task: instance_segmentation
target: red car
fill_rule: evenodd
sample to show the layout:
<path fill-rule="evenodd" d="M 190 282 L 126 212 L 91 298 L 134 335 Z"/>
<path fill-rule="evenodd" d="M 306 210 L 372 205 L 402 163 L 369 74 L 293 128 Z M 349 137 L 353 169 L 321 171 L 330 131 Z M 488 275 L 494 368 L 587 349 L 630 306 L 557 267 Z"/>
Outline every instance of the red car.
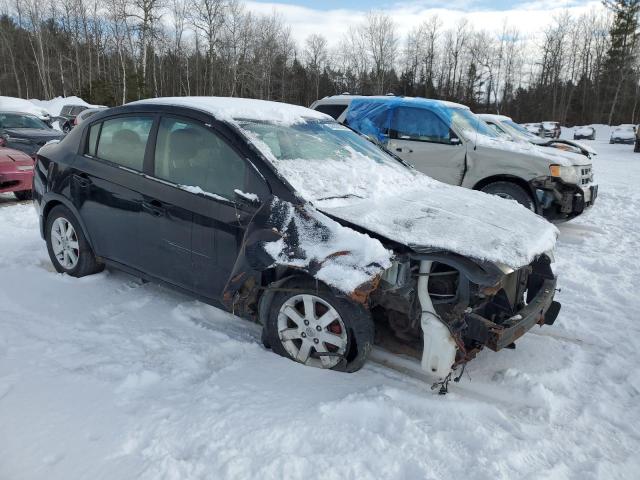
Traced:
<path fill-rule="evenodd" d="M 13 192 L 18 200 L 27 200 L 31 198 L 32 194 L 32 185 L 34 161 L 30 156 L 20 151 L 7 148 L 0 148 L 0 193 Z"/>

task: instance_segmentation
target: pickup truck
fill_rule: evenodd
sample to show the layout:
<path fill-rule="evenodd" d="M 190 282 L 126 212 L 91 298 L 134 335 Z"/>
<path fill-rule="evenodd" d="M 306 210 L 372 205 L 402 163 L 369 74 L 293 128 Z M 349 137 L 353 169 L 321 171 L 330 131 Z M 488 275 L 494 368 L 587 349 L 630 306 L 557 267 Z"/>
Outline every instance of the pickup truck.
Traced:
<path fill-rule="evenodd" d="M 512 142 L 503 138 L 464 105 L 445 101 L 409 97 L 336 95 L 313 102 L 310 108 L 329 114 L 346 126 L 368 137 L 377 144 L 431 177 L 443 182 L 477 190 L 514 200 L 551 221 L 562 222 L 577 217 L 593 205 L 597 196 L 598 186 L 594 184 L 591 160 L 586 156 L 556 149 Z"/>

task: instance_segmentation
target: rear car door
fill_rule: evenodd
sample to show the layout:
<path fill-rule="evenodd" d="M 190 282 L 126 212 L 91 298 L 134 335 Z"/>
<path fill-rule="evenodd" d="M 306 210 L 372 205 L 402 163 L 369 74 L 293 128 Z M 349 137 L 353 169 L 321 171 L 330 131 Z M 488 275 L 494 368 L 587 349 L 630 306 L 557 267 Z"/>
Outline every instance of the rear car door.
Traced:
<path fill-rule="evenodd" d="M 73 172 L 70 184 L 71 196 L 88 230 L 96 255 L 138 269 L 142 267 L 139 246 L 140 219 L 143 203 L 143 199 L 140 190 L 144 178 L 143 171 L 149 136 L 154 122 L 154 116 L 149 114 L 129 114 L 108 118 L 90 125 L 83 151 L 78 155 L 73 165 Z"/>
<path fill-rule="evenodd" d="M 269 195 L 269 188 L 246 158 L 250 152 L 244 152 L 214 125 L 194 118 L 169 115 L 162 115 L 157 132 L 152 175 L 155 186 L 144 191 L 145 202 L 157 202 L 156 206 L 162 209 L 161 218 L 167 218 L 166 228 L 155 232 L 149 227 L 143 234 L 143 243 L 149 262 L 148 268 L 154 268 L 151 264 L 171 252 L 179 261 L 157 276 L 172 277 L 182 285 L 202 296 L 218 301 L 235 263 L 246 226 L 259 206 L 259 201 L 253 201 L 242 194 L 251 193 L 265 200 Z M 190 239 L 190 253 L 183 248 Z"/>
<path fill-rule="evenodd" d="M 449 184 L 460 185 L 464 176 L 466 153 L 466 148 L 445 122 L 434 113 L 427 109 L 411 107 L 397 107 L 393 112 L 390 120 L 388 149 L 416 167 L 416 169 L 436 179 Z"/>

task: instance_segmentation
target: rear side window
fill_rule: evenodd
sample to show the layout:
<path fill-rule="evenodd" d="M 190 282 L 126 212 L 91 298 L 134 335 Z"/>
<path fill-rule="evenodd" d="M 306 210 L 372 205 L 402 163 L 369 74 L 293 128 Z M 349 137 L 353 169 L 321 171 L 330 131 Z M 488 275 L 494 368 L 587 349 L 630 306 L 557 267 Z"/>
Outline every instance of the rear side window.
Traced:
<path fill-rule="evenodd" d="M 92 146 L 94 146 L 97 157 L 142 172 L 146 146 L 153 122 L 153 117 L 146 117 L 130 116 L 103 121 L 99 134 L 94 131 L 100 124 L 93 125 L 90 129 L 88 147 L 90 155 Z M 92 143 L 97 137 L 97 146 Z"/>
<path fill-rule="evenodd" d="M 431 111 L 424 109 L 405 107 L 400 107 L 395 110 L 391 121 L 390 136 L 395 139 L 421 141 L 441 143 L 450 143 L 450 129 L 444 122 Z"/>
<path fill-rule="evenodd" d="M 323 105 L 319 105 L 315 107 L 315 110 L 329 115 L 336 120 L 346 109 L 348 105 L 339 105 L 325 104 Z"/>
<path fill-rule="evenodd" d="M 98 138 L 102 124 L 103 123 L 98 123 L 91 126 L 89 131 L 89 135 L 87 153 L 92 156 L 96 156 L 96 150 Z"/>
<path fill-rule="evenodd" d="M 75 106 L 77 107 L 73 107 L 70 112 L 71 115 L 77 115 L 87 108 L 86 107 L 80 106 Z"/>
<path fill-rule="evenodd" d="M 181 119 L 169 118 L 162 118 L 159 127 L 155 152 L 154 175 L 158 178 L 166 180 L 179 185 L 197 187 L 208 193 L 216 194 L 233 200 L 235 189 L 243 190 L 245 183 L 246 163 L 241 156 L 232 149 L 220 136 L 210 129 L 199 123 Z"/>

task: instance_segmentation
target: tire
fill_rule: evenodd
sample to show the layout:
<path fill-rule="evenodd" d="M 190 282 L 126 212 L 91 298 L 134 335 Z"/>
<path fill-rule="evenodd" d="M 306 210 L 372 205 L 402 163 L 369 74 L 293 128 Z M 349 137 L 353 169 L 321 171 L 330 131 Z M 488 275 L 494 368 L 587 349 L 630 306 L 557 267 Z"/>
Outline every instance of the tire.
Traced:
<path fill-rule="evenodd" d="M 484 186 L 480 191 L 516 201 L 523 206 L 531 211 L 536 212 L 536 206 L 532 196 L 522 187 L 515 183 L 507 181 L 497 181 Z"/>
<path fill-rule="evenodd" d="M 640 140 L 636 140 L 634 148 L 634 152 L 639 153 L 640 153 Z"/>
<path fill-rule="evenodd" d="M 32 191 L 30 190 L 25 190 L 21 191 L 18 191 L 14 192 L 15 197 L 20 201 L 24 201 L 31 200 L 32 198 Z"/>
<path fill-rule="evenodd" d="M 67 134 L 71 131 L 71 127 L 68 122 L 63 125 L 62 130 L 63 133 Z"/>
<path fill-rule="evenodd" d="M 99 272 L 104 269 L 104 265 L 97 260 L 88 242 L 78 221 L 71 211 L 62 205 L 58 205 L 51 210 L 46 218 L 45 229 L 45 236 L 48 252 L 52 263 L 57 272 L 76 277 L 81 277 Z"/>
<path fill-rule="evenodd" d="M 263 320 L 263 343 L 279 355 L 309 366 L 345 372 L 355 372 L 363 366 L 374 343 L 374 326 L 369 312 L 362 306 L 344 298 L 338 297 L 326 286 L 306 278 L 295 278 L 280 287 L 287 290 L 276 292 L 268 312 L 268 318 Z M 312 315 L 308 315 L 305 306 L 312 305 Z M 326 355 L 316 355 L 325 351 Z M 284 336 L 291 337 L 288 341 Z"/>

